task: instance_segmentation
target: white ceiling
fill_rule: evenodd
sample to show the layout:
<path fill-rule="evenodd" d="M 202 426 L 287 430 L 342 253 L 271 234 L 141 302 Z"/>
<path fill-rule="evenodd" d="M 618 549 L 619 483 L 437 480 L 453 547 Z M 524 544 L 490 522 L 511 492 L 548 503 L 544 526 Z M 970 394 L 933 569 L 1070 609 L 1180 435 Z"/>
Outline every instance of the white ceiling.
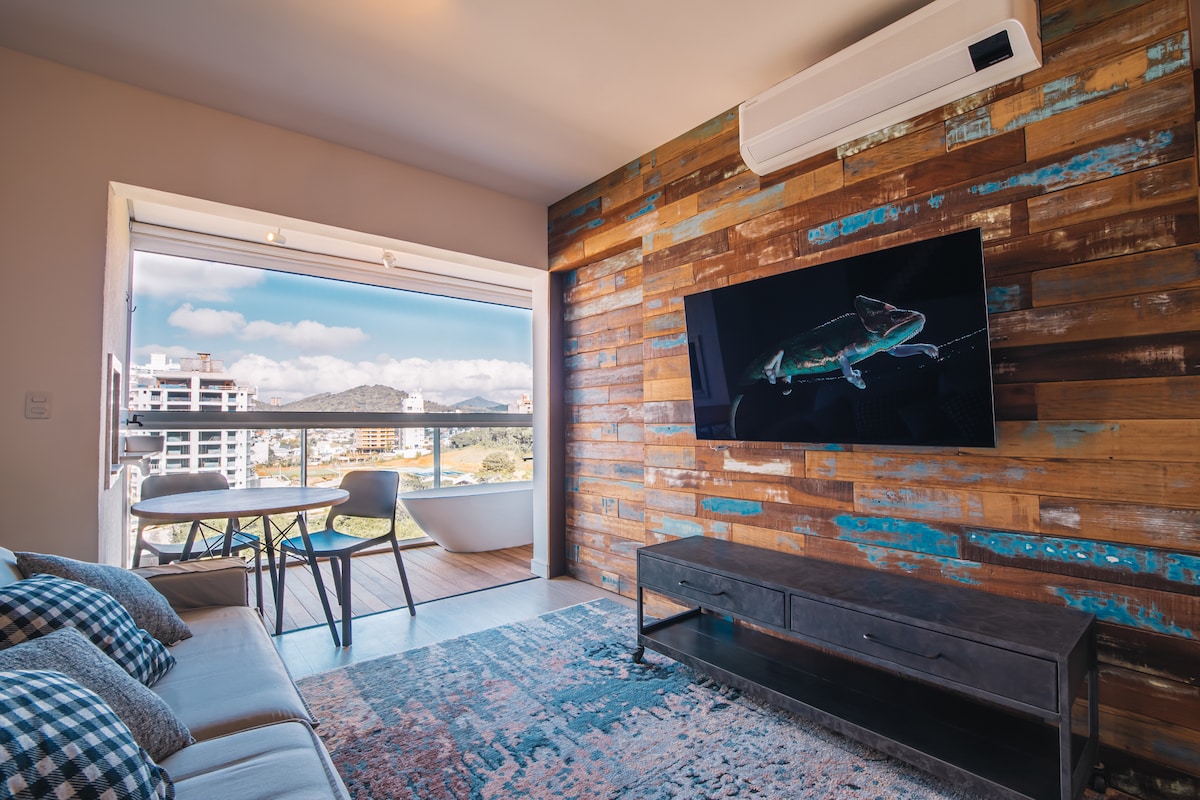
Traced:
<path fill-rule="evenodd" d="M 543 204 L 552 203 L 828 55 L 926 4 L 928 0 L 584 0 L 0 0 L 0 45 L 114 79 L 355 148 Z"/>

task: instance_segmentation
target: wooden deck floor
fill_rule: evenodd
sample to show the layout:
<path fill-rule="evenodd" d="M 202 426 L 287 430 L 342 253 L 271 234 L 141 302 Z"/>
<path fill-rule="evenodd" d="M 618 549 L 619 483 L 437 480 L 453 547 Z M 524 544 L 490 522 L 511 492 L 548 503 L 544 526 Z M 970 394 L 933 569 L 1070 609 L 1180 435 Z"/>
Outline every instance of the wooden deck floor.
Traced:
<path fill-rule="evenodd" d="M 414 600 L 417 604 L 532 578 L 529 565 L 532 557 L 532 545 L 479 553 L 450 553 L 435 545 L 405 549 L 402 554 Z M 393 556 L 390 551 L 357 556 L 352 561 L 352 610 L 356 617 L 404 607 L 405 600 Z M 324 624 L 324 617 L 311 573 L 307 566 L 297 563 L 287 569 L 283 632 Z M 275 620 L 269 581 L 264 574 L 265 615 L 268 620 Z M 323 579 L 331 590 L 332 578 L 327 568 L 323 568 Z M 335 619 L 341 615 L 338 607 L 333 605 Z"/>

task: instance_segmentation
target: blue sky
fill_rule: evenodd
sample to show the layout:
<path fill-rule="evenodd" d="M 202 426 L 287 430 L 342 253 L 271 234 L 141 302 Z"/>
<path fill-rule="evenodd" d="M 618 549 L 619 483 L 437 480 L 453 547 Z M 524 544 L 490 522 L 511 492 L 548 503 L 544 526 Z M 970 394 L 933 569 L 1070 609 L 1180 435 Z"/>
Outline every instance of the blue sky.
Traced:
<path fill-rule="evenodd" d="M 478 394 L 498 402 L 513 402 L 532 388 L 532 320 L 531 311 L 358 284 L 139 252 L 135 254 L 132 362 L 146 364 L 151 353 L 164 353 L 175 360 L 204 351 L 221 360 L 240 383 L 257 387 L 259 401 L 279 397 L 284 403 L 320 392 L 336 392 L 364 384 L 384 384 L 410 392 L 419 390 L 426 399 L 449 404 Z"/>

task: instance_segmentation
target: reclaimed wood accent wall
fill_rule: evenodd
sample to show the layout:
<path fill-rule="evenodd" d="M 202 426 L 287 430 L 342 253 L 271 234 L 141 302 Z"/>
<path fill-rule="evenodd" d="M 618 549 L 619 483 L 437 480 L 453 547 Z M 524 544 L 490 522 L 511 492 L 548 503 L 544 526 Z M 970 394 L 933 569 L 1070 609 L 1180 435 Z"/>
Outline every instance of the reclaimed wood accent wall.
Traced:
<path fill-rule="evenodd" d="M 717 537 L 1093 612 L 1100 621 L 1103 753 L 1114 784 L 1137 797 L 1200 797 L 1200 257 L 1193 61 L 1187 0 L 1042 0 L 1042 69 L 764 178 L 751 173 L 739 157 L 736 109 L 723 114 L 554 205 L 549 211 L 551 269 L 565 271 L 568 561 L 573 576 L 631 595 L 635 588 L 635 551 L 641 545 L 692 534 Z M 695 439 L 682 297 L 688 294 L 975 226 L 983 229 L 998 428 L 996 449 L 911 449 L 699 442 Z"/>

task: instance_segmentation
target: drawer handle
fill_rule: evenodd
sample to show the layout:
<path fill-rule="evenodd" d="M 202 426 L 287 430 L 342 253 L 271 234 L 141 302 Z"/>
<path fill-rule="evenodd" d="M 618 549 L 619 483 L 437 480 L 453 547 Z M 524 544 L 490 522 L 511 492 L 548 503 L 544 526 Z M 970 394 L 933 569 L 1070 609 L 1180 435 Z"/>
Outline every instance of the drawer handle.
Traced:
<path fill-rule="evenodd" d="M 862 638 L 873 643 L 923 658 L 931 660 L 935 660 L 941 658 L 942 654 L 938 652 L 931 654 L 925 653 L 881 640 L 870 633 L 864 633 Z"/>
<path fill-rule="evenodd" d="M 677 584 L 681 587 L 683 587 L 695 592 L 707 595 L 712 597 L 716 597 L 724 595 L 725 591 L 719 591 L 713 592 L 699 588 L 690 584 L 685 580 L 680 580 Z"/>

